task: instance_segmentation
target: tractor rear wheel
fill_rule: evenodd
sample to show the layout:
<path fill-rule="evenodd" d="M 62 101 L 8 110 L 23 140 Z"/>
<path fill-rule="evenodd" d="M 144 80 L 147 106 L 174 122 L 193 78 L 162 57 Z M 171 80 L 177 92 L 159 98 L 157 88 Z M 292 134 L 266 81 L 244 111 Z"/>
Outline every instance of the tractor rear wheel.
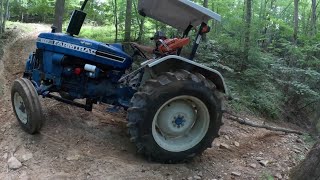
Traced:
<path fill-rule="evenodd" d="M 220 93 L 216 90 L 215 86 L 211 81 L 207 80 L 200 74 L 193 74 L 185 70 L 181 70 L 174 73 L 167 72 L 155 79 L 148 80 L 133 97 L 131 101 L 132 105 L 128 112 L 128 121 L 129 132 L 131 136 L 131 140 L 135 142 L 139 152 L 151 159 L 159 162 L 170 163 L 175 163 L 190 159 L 196 155 L 201 153 L 206 149 L 211 146 L 213 140 L 218 136 L 218 132 L 221 125 L 221 120 L 222 114 Z"/>
<path fill-rule="evenodd" d="M 41 129 L 44 119 L 44 117 L 42 111 L 40 102 L 35 88 L 29 79 L 21 78 L 14 81 L 11 91 L 11 98 L 13 110 L 16 117 L 23 130 L 30 134 L 33 134 L 37 132 Z"/>

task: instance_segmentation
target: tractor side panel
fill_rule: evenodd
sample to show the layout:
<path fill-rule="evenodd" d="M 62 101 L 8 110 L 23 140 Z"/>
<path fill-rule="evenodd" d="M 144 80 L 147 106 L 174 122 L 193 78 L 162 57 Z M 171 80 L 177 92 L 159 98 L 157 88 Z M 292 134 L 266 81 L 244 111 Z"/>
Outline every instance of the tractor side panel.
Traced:
<path fill-rule="evenodd" d="M 54 53 L 49 51 L 45 51 L 43 54 L 43 72 L 45 73 L 44 78 L 44 79 L 49 80 L 53 80 L 53 85 L 60 87 L 61 83 L 61 77 L 63 69 L 62 63 L 64 56 L 63 54 Z"/>
<path fill-rule="evenodd" d="M 25 72 L 31 74 L 33 80 L 39 85 L 42 79 L 43 80 L 51 80 L 55 86 L 60 87 L 61 85 L 61 77 L 63 70 L 62 62 L 64 58 L 63 54 L 54 53 L 50 51 L 46 51 L 44 52 L 40 50 L 36 50 L 38 51 L 34 54 L 30 55 L 28 60 L 27 61 L 26 65 Z"/>

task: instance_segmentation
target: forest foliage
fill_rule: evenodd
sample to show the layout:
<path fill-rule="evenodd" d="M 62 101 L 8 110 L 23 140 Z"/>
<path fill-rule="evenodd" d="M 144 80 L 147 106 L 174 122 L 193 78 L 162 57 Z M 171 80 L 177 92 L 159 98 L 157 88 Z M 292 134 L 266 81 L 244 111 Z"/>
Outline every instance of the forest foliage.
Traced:
<path fill-rule="evenodd" d="M 320 14 L 319 1 L 315 0 L 221 0 L 195 0 L 195 2 L 205 6 L 218 13 L 222 16 L 222 22 L 209 22 L 212 29 L 201 46 L 196 57 L 197 61 L 220 71 L 225 76 L 230 96 L 234 98 L 229 103 L 234 111 L 244 111 L 254 114 L 259 114 L 271 119 L 288 121 L 307 126 L 311 125 L 320 127 L 320 69 L 320 27 L 319 18 Z M 151 44 L 149 37 L 157 30 L 162 30 L 170 37 L 178 36 L 182 33 L 166 25 L 148 18 L 144 18 L 138 15 L 137 8 L 137 0 L 90 0 L 86 8 L 87 16 L 86 22 L 81 32 L 80 36 L 106 42 L 136 41 L 147 44 Z M 1 22 L 6 19 L 10 21 L 52 23 L 54 19 L 55 0 L 10 0 L 10 6 L 6 4 L 9 0 L 1 0 Z M 66 27 L 73 9 L 80 8 L 81 0 L 65 0 L 64 27 Z"/>

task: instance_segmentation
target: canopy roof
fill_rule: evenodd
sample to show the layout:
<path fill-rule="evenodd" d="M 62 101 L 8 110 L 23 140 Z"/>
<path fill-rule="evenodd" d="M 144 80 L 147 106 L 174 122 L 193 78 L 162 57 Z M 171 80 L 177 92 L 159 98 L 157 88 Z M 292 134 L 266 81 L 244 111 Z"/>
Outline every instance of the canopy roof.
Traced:
<path fill-rule="evenodd" d="M 139 0 L 138 5 L 138 10 L 141 15 L 149 17 L 169 25 L 180 30 L 184 30 L 190 25 L 195 27 L 201 24 L 202 22 L 207 23 L 209 19 L 214 19 L 221 22 L 221 17 L 220 15 L 189 0 Z"/>

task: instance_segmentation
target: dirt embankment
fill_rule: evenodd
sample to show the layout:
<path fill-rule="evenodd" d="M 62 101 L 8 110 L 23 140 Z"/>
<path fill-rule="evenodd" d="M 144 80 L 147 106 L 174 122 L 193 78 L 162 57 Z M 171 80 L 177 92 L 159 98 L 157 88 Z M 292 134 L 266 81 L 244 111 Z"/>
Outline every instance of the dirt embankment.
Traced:
<path fill-rule="evenodd" d="M 287 179 L 287 175 L 290 168 L 303 158 L 309 147 L 297 135 L 279 133 L 243 126 L 224 119 L 225 123 L 220 132 L 220 137 L 213 142 L 213 147 L 205 151 L 202 156 L 196 157 L 191 163 L 169 165 L 150 162 L 136 154 L 134 145 L 130 143 L 126 133 L 125 112 L 115 114 L 105 113 L 105 106 L 95 106 L 93 112 L 89 112 L 48 99 L 41 99 L 46 119 L 46 122 L 40 134 L 33 136 L 27 134 L 21 130 L 12 112 L 10 98 L 10 86 L 14 79 L 20 77 L 24 68 L 24 63 L 28 56 L 35 48 L 35 41 L 38 33 L 44 31 L 50 31 L 49 27 L 44 25 L 32 24 L 33 31 L 21 35 L 6 46 L 4 55 L 0 62 L 0 73 L 2 92 L 0 99 L 0 179 L 153 179 L 256 179 L 273 176 L 279 179 Z M 16 157 L 23 165 L 15 170 L 8 168 L 8 161 L 12 157 Z"/>

